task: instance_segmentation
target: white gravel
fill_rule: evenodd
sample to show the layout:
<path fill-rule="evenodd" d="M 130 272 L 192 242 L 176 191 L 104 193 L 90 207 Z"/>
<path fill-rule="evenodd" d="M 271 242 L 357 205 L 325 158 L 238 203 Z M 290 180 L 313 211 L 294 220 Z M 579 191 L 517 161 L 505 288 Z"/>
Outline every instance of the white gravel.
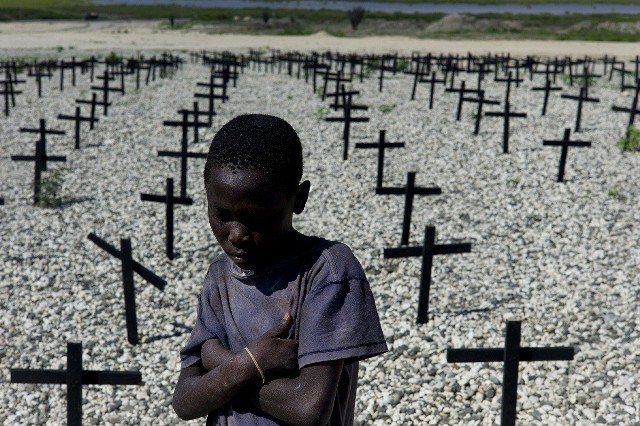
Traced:
<path fill-rule="evenodd" d="M 305 150 L 305 177 L 313 183 L 307 210 L 295 220 L 301 231 L 340 240 L 352 247 L 369 276 L 391 352 L 363 363 L 357 406 L 360 425 L 412 424 L 491 425 L 499 423 L 502 373 L 501 364 L 446 364 L 447 347 L 502 347 L 506 320 L 522 320 L 523 346 L 576 346 L 575 361 L 522 363 L 519 371 L 518 424 L 545 425 L 640 424 L 640 364 L 638 289 L 640 282 L 640 153 L 622 154 L 615 144 L 624 132 L 628 115 L 611 112 L 611 105 L 630 106 L 631 94 L 620 93 L 616 82 L 601 81 L 590 91 L 601 103 L 584 105 L 582 131 L 571 138 L 592 141 L 592 148 L 569 149 L 565 183 L 555 182 L 561 148 L 542 147 L 542 139 L 561 139 L 564 127 L 574 127 L 576 103 L 552 94 L 546 117 L 540 117 L 542 93 L 529 91 L 542 77 L 512 90 L 511 104 L 529 117 L 513 120 L 509 154 L 502 155 L 502 119 L 483 118 L 480 135 L 473 137 L 472 105 L 465 104 L 462 121 L 455 121 L 457 97 L 438 86 L 434 109 L 429 111 L 427 86 L 419 86 L 416 101 L 409 101 L 412 78 L 399 74 L 386 80 L 383 94 L 379 94 L 376 77 L 352 85 L 362 93 L 355 101 L 369 105 L 370 123 L 353 125 L 352 142 L 376 141 L 380 129 L 387 129 L 387 141 L 404 141 L 408 148 L 386 152 L 385 185 L 403 186 L 408 171 L 417 171 L 416 184 L 441 186 L 443 195 L 415 198 L 410 244 L 420 244 L 425 225 L 436 225 L 438 242 L 470 241 L 472 253 L 434 258 L 429 324 L 415 325 L 420 259 L 383 260 L 382 249 L 400 243 L 403 197 L 374 195 L 376 167 L 375 150 L 351 150 L 349 160 L 342 162 L 341 124 L 320 121 L 327 107 L 303 80 L 246 69 L 226 104 L 219 104 L 213 127 L 201 132 L 201 140 L 208 141 L 221 125 L 237 114 L 252 112 L 273 113 L 287 119 L 300 134 Z M 102 116 L 93 133 L 84 126 L 81 151 L 73 150 L 73 122 L 55 119 L 59 113 L 72 114 L 76 99 L 90 97 L 88 76 L 79 76 L 77 85 L 59 93 L 57 77 L 44 83 L 42 100 L 37 98 L 35 82 L 30 78 L 9 117 L 0 116 L 0 195 L 6 202 L 0 209 L 0 321 L 0 422 L 9 425 L 65 423 L 65 386 L 9 384 L 9 368 L 65 369 L 67 341 L 83 341 L 86 369 L 141 370 L 143 386 L 85 386 L 82 418 L 88 424 L 180 424 L 169 404 L 179 367 L 178 353 L 195 318 L 196 298 L 209 260 L 220 251 L 207 225 L 201 170 L 204 160 L 189 160 L 189 193 L 195 205 L 176 207 L 175 245 L 179 258 L 169 262 L 164 251 L 164 205 L 140 201 L 140 193 L 162 193 L 167 176 L 179 181 L 179 159 L 157 158 L 156 150 L 179 150 L 180 130 L 162 126 L 162 120 L 179 119 L 177 109 L 192 107 L 197 81 L 205 81 L 209 70 L 201 65 L 188 64 L 171 79 L 159 79 L 135 93 L 131 77 L 125 97 L 115 93 L 108 117 Z M 45 209 L 32 206 L 33 163 L 12 162 L 9 155 L 33 153 L 33 136 L 19 133 L 19 127 L 35 127 L 45 117 L 48 127 L 67 130 L 67 136 L 50 138 L 48 154 L 68 156 L 66 164 L 51 164 L 50 170 L 63 169 L 63 208 Z M 136 276 L 140 345 L 132 346 L 126 341 L 120 263 L 86 239 L 90 231 L 117 246 L 121 237 L 131 237 L 135 258 L 169 282 L 163 293 Z M 490 98 L 503 99 L 502 84 L 486 83 Z M 204 153 L 207 142 L 189 148 Z M 18 51 L 3 51 L 3 56 L 20 56 Z M 475 77 L 466 76 L 468 86 L 475 84 Z M 384 114 L 381 105 L 394 106 Z"/>

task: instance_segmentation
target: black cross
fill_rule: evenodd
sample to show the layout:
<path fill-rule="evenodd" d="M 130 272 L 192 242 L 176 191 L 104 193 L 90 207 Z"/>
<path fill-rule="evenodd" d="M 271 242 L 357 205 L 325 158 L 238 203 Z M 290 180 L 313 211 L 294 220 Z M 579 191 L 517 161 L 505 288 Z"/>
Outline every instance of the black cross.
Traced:
<path fill-rule="evenodd" d="M 524 113 L 517 113 L 511 112 L 510 104 L 507 100 L 505 103 L 505 108 L 503 112 L 488 112 L 484 115 L 489 116 L 499 116 L 504 118 L 503 123 L 503 153 L 508 153 L 509 145 L 509 138 L 510 128 L 509 121 L 511 117 L 518 118 L 526 118 L 528 114 Z"/>
<path fill-rule="evenodd" d="M 543 143 L 544 146 L 562 146 L 557 182 L 563 182 L 566 162 L 569 147 L 590 147 L 592 142 L 584 141 L 570 141 L 570 129 L 565 127 L 564 135 L 562 140 L 544 140 Z"/>
<path fill-rule="evenodd" d="M 354 148 L 363 149 L 368 149 L 377 148 L 378 152 L 377 171 L 376 188 L 376 192 L 383 187 L 384 159 L 384 153 L 386 148 L 392 149 L 395 148 L 404 148 L 405 146 L 404 142 L 389 143 L 385 142 L 386 130 L 380 130 L 379 135 L 379 139 L 377 143 L 356 143 Z"/>
<path fill-rule="evenodd" d="M 521 347 L 521 321 L 507 321 L 506 327 L 505 348 L 467 349 L 447 349 L 447 363 L 489 362 L 503 362 L 503 380 L 501 426 L 514 426 L 516 422 L 518 372 L 519 362 L 524 361 L 528 362 L 537 361 L 568 361 L 573 360 L 575 351 L 573 347 Z"/>
<path fill-rule="evenodd" d="M 102 86 L 91 86 L 91 90 L 98 90 L 102 91 L 102 100 L 103 112 L 106 117 L 108 114 L 108 106 L 110 105 L 109 98 L 109 92 L 114 91 L 120 92 L 119 88 L 110 87 L 109 83 L 112 78 L 107 70 L 105 70 L 103 76 L 96 77 L 102 80 L 103 82 Z"/>
<path fill-rule="evenodd" d="M 515 82 L 516 83 L 516 87 L 519 87 L 519 83 L 523 82 L 524 80 L 520 78 L 518 74 L 517 74 L 516 78 L 512 78 L 512 73 L 508 71 L 508 75 L 507 78 L 495 78 L 494 80 L 497 82 L 506 82 L 507 86 L 506 87 L 505 101 L 508 102 L 510 101 L 511 85 L 511 83 Z M 518 66 L 515 70 L 519 70 Z"/>
<path fill-rule="evenodd" d="M 460 88 L 448 88 L 444 90 L 447 92 L 457 92 L 459 96 L 456 115 L 456 120 L 460 122 L 461 116 L 463 103 L 465 99 L 465 95 L 468 93 L 476 93 L 479 91 L 475 89 L 466 89 L 466 83 L 463 79 Z"/>
<path fill-rule="evenodd" d="M 34 67 L 35 71 L 29 69 L 28 76 L 36 77 L 35 78 L 37 85 L 38 97 L 42 97 L 42 77 L 51 77 L 52 75 L 50 70 L 43 64 L 36 64 Z"/>
<path fill-rule="evenodd" d="M 21 128 L 19 131 L 29 133 L 39 133 L 40 137 L 36 142 L 35 156 L 14 155 L 10 157 L 12 161 L 35 161 L 34 184 L 34 204 L 38 203 L 40 199 L 40 190 L 41 174 L 43 171 L 47 171 L 47 161 L 63 162 L 67 160 L 65 156 L 47 156 L 46 151 L 46 135 L 64 135 L 65 131 L 46 129 L 45 120 L 40 118 L 40 128 L 38 129 Z"/>
<path fill-rule="evenodd" d="M 91 241 L 111 255 L 121 260 L 122 266 L 122 273 L 125 304 L 125 311 L 127 330 L 127 336 L 129 343 L 136 345 L 139 341 L 137 327 L 136 304 L 135 299 L 134 272 L 135 272 L 148 282 L 157 288 L 163 291 L 166 285 L 166 281 L 134 260 L 132 257 L 131 239 L 121 239 L 119 250 L 114 247 L 91 232 L 88 237 Z"/>
<path fill-rule="evenodd" d="M 640 110 L 638 106 L 638 102 L 640 90 L 640 79 L 636 79 L 635 93 L 632 102 L 631 107 L 627 108 L 616 106 L 612 106 L 612 110 L 618 112 L 629 112 L 629 120 L 628 127 L 634 124 L 636 114 L 640 113 Z"/>
<path fill-rule="evenodd" d="M 142 383 L 142 377 L 140 371 L 116 371 L 94 370 L 84 370 L 82 360 L 82 343 L 75 343 L 67 342 L 67 370 L 48 370 L 10 369 L 10 383 L 44 384 L 62 384 L 67 386 L 67 425 L 72 426 L 80 426 L 82 422 L 82 385 L 138 385 Z"/>
<path fill-rule="evenodd" d="M 440 83 L 444 84 L 446 83 L 446 79 L 436 79 L 436 71 L 432 72 L 431 73 L 430 79 L 426 80 L 421 79 L 420 82 L 425 82 L 430 84 L 429 105 L 429 109 L 433 108 L 434 89 L 436 83 Z"/>
<path fill-rule="evenodd" d="M 360 122 L 369 122 L 369 117 L 352 117 L 352 110 L 368 110 L 368 107 L 363 105 L 356 105 L 352 103 L 352 98 L 354 94 L 360 93 L 356 91 L 346 91 L 343 84 L 341 87 L 341 92 L 342 104 L 331 104 L 334 109 L 342 108 L 344 113 L 342 117 L 329 117 L 325 118 L 325 121 L 330 122 L 344 122 L 343 135 L 343 160 L 348 160 L 348 151 L 350 131 L 351 123 Z"/>
<path fill-rule="evenodd" d="M 327 96 L 334 96 L 334 104 L 337 104 L 339 101 L 340 91 L 340 87 L 344 86 L 343 83 L 352 81 L 351 79 L 342 77 L 342 73 L 340 71 L 333 73 L 327 70 L 326 72 L 323 72 L 323 82 L 322 101 L 324 101 Z M 335 81 L 335 89 L 333 93 L 328 93 L 328 87 L 329 81 Z"/>
<path fill-rule="evenodd" d="M 561 91 L 562 87 L 552 86 L 549 78 L 547 77 L 544 87 L 534 87 L 530 90 L 535 91 L 544 91 L 544 96 L 542 110 L 541 116 L 545 116 L 548 103 L 549 96 L 551 91 Z"/>
<path fill-rule="evenodd" d="M 411 96 L 410 100 L 415 100 L 415 95 L 417 88 L 418 83 L 423 81 L 421 80 L 427 75 L 430 69 L 431 63 L 430 53 L 425 59 L 418 57 L 411 58 L 415 66 L 408 71 L 404 71 L 405 74 L 414 76 L 412 86 Z"/>
<path fill-rule="evenodd" d="M 76 106 L 75 115 L 71 116 L 62 114 L 58 115 L 58 119 L 69 120 L 75 120 L 75 149 L 80 149 L 80 126 L 81 122 L 90 122 L 92 126 L 92 124 L 98 121 L 98 119 L 93 117 L 87 117 L 81 116 L 81 108 L 78 106 Z"/>
<path fill-rule="evenodd" d="M 193 139 L 194 144 L 199 142 L 199 128 L 203 128 L 210 127 L 211 124 L 198 121 L 200 117 L 204 115 L 210 117 L 209 112 L 205 111 L 199 111 L 198 102 L 194 100 L 193 105 L 193 110 L 182 109 L 177 112 L 181 113 L 186 112 L 188 116 L 193 115 L 194 122 L 187 122 L 188 126 L 193 127 L 194 133 Z"/>
<path fill-rule="evenodd" d="M 64 70 L 67 68 L 71 69 L 72 73 L 72 86 L 76 86 L 76 67 L 80 65 L 80 62 L 76 62 L 75 57 L 72 57 L 72 60 L 68 62 L 61 60 L 59 64 L 60 74 L 60 91 L 64 91 Z"/>
<path fill-rule="evenodd" d="M 477 107 L 475 119 L 474 135 L 479 135 L 480 123 L 482 116 L 482 110 L 484 104 L 493 105 L 499 105 L 500 103 L 499 101 L 486 99 L 484 98 L 485 90 L 478 90 L 478 98 L 463 98 L 464 101 L 470 102 L 477 103 Z"/>
<path fill-rule="evenodd" d="M 182 121 L 165 121 L 162 123 L 166 126 L 182 127 L 181 150 L 180 152 L 168 151 L 158 151 L 158 156 L 175 157 L 181 157 L 181 198 L 187 198 L 187 169 L 188 165 L 187 160 L 189 158 L 207 158 L 207 153 L 194 153 L 188 152 L 188 131 L 189 127 L 193 126 L 195 122 L 189 122 L 188 118 L 188 114 L 186 111 L 182 111 Z"/>
<path fill-rule="evenodd" d="M 379 92 L 383 92 L 383 88 L 384 72 L 387 71 L 392 71 L 395 75 L 396 71 L 397 56 L 391 56 L 383 55 L 380 59 L 379 65 L 378 67 L 380 72 L 379 77 Z M 388 61 L 392 61 L 392 64 L 390 65 L 387 64 Z"/>
<path fill-rule="evenodd" d="M 98 105 L 102 106 L 106 109 L 112 103 L 103 101 L 97 101 L 97 94 L 94 92 L 91 100 L 86 100 L 76 99 L 76 103 L 85 104 L 90 104 L 90 116 L 89 118 L 90 130 L 94 130 L 94 123 L 98 121 L 96 117 L 96 106 Z"/>
<path fill-rule="evenodd" d="M 174 208 L 175 204 L 188 205 L 194 204 L 191 198 L 174 197 L 174 183 L 172 178 L 167 178 L 165 195 L 141 194 L 141 201 L 162 202 L 166 204 L 166 252 L 167 256 L 170 260 L 174 260 Z"/>
<path fill-rule="evenodd" d="M 229 97 L 225 94 L 215 94 L 215 88 L 221 88 L 225 84 L 215 83 L 216 75 L 212 73 L 209 78 L 209 82 L 198 82 L 195 84 L 199 87 L 203 87 L 208 88 L 208 93 L 196 93 L 194 96 L 197 98 L 204 98 L 208 100 L 208 123 L 210 127 L 212 124 L 212 118 L 215 114 L 216 116 L 214 100 L 217 99 L 225 100 Z"/>
<path fill-rule="evenodd" d="M 22 92 L 15 89 L 13 80 L 8 79 L 6 80 L 0 81 L 0 84 L 3 84 L 3 88 L 0 92 L 0 94 L 4 96 L 4 112 L 7 117 L 9 115 L 10 107 L 10 101 L 12 101 L 12 105 L 15 107 L 15 94 L 21 94 Z"/>
<path fill-rule="evenodd" d="M 447 244 L 435 244 L 435 227 L 428 225 L 425 229 L 425 234 L 423 246 L 417 246 L 403 247 L 384 249 L 384 258 L 422 257 L 422 267 L 417 318 L 417 323 L 421 324 L 428 322 L 428 311 L 429 297 L 431 282 L 431 272 L 434 255 L 466 253 L 471 251 L 471 243 Z"/>
<path fill-rule="evenodd" d="M 599 103 L 599 98 L 590 98 L 587 93 L 587 90 L 583 87 L 580 88 L 580 92 L 579 96 L 562 94 L 561 97 L 567 99 L 575 100 L 578 101 L 578 105 L 577 110 L 575 127 L 574 131 L 579 133 L 581 123 L 583 102 Z"/>

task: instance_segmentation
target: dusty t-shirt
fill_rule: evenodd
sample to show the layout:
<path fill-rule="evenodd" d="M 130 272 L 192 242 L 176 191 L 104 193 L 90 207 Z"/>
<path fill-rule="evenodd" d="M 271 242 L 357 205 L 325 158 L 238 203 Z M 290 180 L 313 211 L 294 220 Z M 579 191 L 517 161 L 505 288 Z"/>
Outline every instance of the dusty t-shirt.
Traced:
<path fill-rule="evenodd" d="M 200 361 L 200 353 L 203 342 L 214 337 L 229 351 L 238 352 L 279 323 L 287 312 L 294 316 L 288 338 L 299 339 L 298 358 L 299 368 L 319 362 L 343 359 L 344 363 L 329 425 L 351 425 L 353 421 L 358 372 L 358 361 L 387 351 L 372 293 L 361 265 L 346 245 L 315 237 L 305 237 L 300 249 L 267 270 L 255 273 L 243 271 L 224 254 L 214 259 L 209 267 L 198 302 L 197 320 L 188 342 L 181 352 L 181 366 L 186 368 Z M 235 401 L 210 414 L 206 424 L 230 425 L 276 425 L 282 423 L 259 410 L 244 404 L 240 395 Z"/>

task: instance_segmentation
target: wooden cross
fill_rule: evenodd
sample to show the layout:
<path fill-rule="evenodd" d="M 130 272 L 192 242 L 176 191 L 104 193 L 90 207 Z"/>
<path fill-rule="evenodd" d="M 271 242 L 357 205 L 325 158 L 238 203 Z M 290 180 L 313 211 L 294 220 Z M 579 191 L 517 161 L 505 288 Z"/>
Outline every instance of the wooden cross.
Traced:
<path fill-rule="evenodd" d="M 94 117 L 87 117 L 81 116 L 81 108 L 78 106 L 76 106 L 75 115 L 72 116 L 68 115 L 59 114 L 57 119 L 70 120 L 74 120 L 75 124 L 75 149 L 80 149 L 80 126 L 81 122 L 89 122 L 92 127 L 93 123 L 98 121 L 98 119 Z"/>
<path fill-rule="evenodd" d="M 503 112 L 488 112 L 484 115 L 489 116 L 498 116 L 503 117 L 503 153 L 508 153 L 509 145 L 510 121 L 509 121 L 511 117 L 518 118 L 526 118 L 528 114 L 524 113 L 519 113 L 511 112 L 510 104 L 507 100 L 505 103 L 505 108 Z"/>
<path fill-rule="evenodd" d="M 322 73 L 323 75 L 323 80 L 322 101 L 324 101 L 327 96 L 334 96 L 334 104 L 338 104 L 338 99 L 340 95 L 340 87 L 345 85 L 342 83 L 350 82 L 351 79 L 343 77 L 340 71 L 335 73 L 328 71 Z M 335 89 L 333 93 L 328 93 L 328 87 L 329 81 L 335 81 Z"/>
<path fill-rule="evenodd" d="M 465 253 L 471 252 L 471 243 L 447 244 L 435 244 L 435 227 L 431 226 L 426 226 L 425 231 L 424 242 L 422 246 L 415 246 L 392 248 L 384 249 L 384 258 L 422 257 L 422 267 L 417 318 L 417 323 L 420 324 L 428 322 L 428 311 L 429 297 L 431 282 L 431 272 L 433 260 L 433 256 L 438 255 Z"/>
<path fill-rule="evenodd" d="M 91 90 L 99 90 L 103 92 L 102 99 L 103 112 L 106 117 L 108 114 L 108 106 L 110 105 L 109 98 L 109 92 L 114 91 L 120 91 L 120 88 L 114 88 L 109 86 L 109 81 L 113 80 L 108 71 L 105 70 L 103 76 L 97 78 L 102 80 L 103 82 L 102 86 L 91 86 Z"/>
<path fill-rule="evenodd" d="M 182 127 L 181 151 L 177 152 L 171 151 L 158 151 L 158 156 L 175 157 L 181 157 L 181 198 L 187 198 L 187 169 L 188 165 L 187 160 L 189 158 L 207 158 L 207 153 L 196 153 L 188 152 L 188 129 L 197 122 L 188 122 L 188 114 L 186 111 L 182 111 L 182 121 L 164 121 L 163 124 L 167 126 L 178 126 Z M 197 125 L 202 125 L 202 123 Z"/>
<path fill-rule="evenodd" d="M 104 107 L 111 105 L 109 102 L 101 101 L 97 101 L 97 94 L 94 92 L 91 100 L 86 100 L 76 99 L 76 103 L 85 104 L 90 104 L 90 116 L 89 118 L 90 130 L 94 130 L 94 123 L 98 121 L 96 117 L 96 105 L 100 105 Z"/>
<path fill-rule="evenodd" d="M 121 239 L 119 250 L 91 232 L 88 237 L 91 241 L 111 255 L 121 260 L 124 296 L 125 302 L 125 312 L 127 331 L 127 337 L 130 344 L 136 345 L 139 343 L 137 323 L 134 278 L 134 271 L 148 282 L 163 292 L 167 282 L 143 266 L 132 258 L 131 239 Z"/>
<path fill-rule="evenodd" d="M 580 87 L 580 92 L 578 96 L 572 95 L 562 94 L 561 97 L 567 99 L 576 100 L 578 103 L 576 118 L 575 127 L 574 131 L 579 133 L 581 123 L 583 102 L 599 103 L 600 102 L 599 98 L 592 98 L 588 96 L 587 91 L 584 87 Z"/>
<path fill-rule="evenodd" d="M 516 83 L 516 87 L 519 87 L 519 83 L 523 82 L 525 80 L 521 79 L 517 74 L 516 78 L 512 78 L 512 74 L 509 70 L 507 78 L 495 78 L 494 80 L 497 82 L 506 82 L 506 87 L 505 102 L 509 102 L 510 100 L 511 87 L 511 83 L 515 82 Z M 516 68 L 517 71 L 520 68 Z"/>
<path fill-rule="evenodd" d="M 35 156 L 14 155 L 10 156 L 12 161 L 34 161 L 35 165 L 34 180 L 34 204 L 38 204 L 40 197 L 41 172 L 47 171 L 47 161 L 62 162 L 66 161 L 66 156 L 48 156 L 46 152 L 46 135 L 64 135 L 65 131 L 46 129 L 45 119 L 40 119 L 40 128 L 37 129 L 21 128 L 19 132 L 34 133 L 39 133 L 40 137 L 36 142 Z"/>
<path fill-rule="evenodd" d="M 84 370 L 82 360 L 82 343 L 75 343 L 67 342 L 67 370 L 48 370 L 10 369 L 10 383 L 42 384 L 62 384 L 67 386 L 67 426 L 80 426 L 82 422 L 82 385 L 138 385 L 142 383 L 142 377 L 140 371 L 116 371 L 94 370 Z"/>
<path fill-rule="evenodd" d="M 72 86 L 75 87 L 76 83 L 76 67 L 80 65 L 80 62 L 76 62 L 75 57 L 72 57 L 72 60 L 68 62 L 61 60 L 59 64 L 60 74 L 60 91 L 62 92 L 64 89 L 64 70 L 68 68 L 72 70 Z"/>
<path fill-rule="evenodd" d="M 549 96 L 551 91 L 561 91 L 562 87 L 552 86 L 549 78 L 547 77 L 545 85 L 542 87 L 534 87 L 530 90 L 535 91 L 544 91 L 544 96 L 542 110 L 541 116 L 545 116 L 548 103 Z"/>
<path fill-rule="evenodd" d="M 426 82 L 430 84 L 429 105 L 429 109 L 433 108 L 434 89 L 436 83 L 441 83 L 444 85 L 446 82 L 446 78 L 440 79 L 436 79 L 436 73 L 434 70 L 431 74 L 430 79 L 426 80 L 421 79 L 420 82 Z"/>
<path fill-rule="evenodd" d="M 636 114 L 640 113 L 640 109 L 638 105 L 638 102 L 640 90 L 640 79 L 637 78 L 635 88 L 635 94 L 634 94 L 631 106 L 627 108 L 616 106 L 612 106 L 612 110 L 616 112 L 629 112 L 629 118 L 628 127 L 634 124 Z"/>
<path fill-rule="evenodd" d="M 457 92 L 459 95 L 458 106 L 457 104 L 456 120 L 460 122 L 461 116 L 463 103 L 465 98 L 465 94 L 470 93 L 476 93 L 479 91 L 475 89 L 466 89 L 466 83 L 463 79 L 460 88 L 448 88 L 444 90 L 447 92 Z"/>
<path fill-rule="evenodd" d="M 177 111 L 180 113 L 186 112 L 187 116 L 192 115 L 194 119 L 193 124 L 188 124 L 193 127 L 194 133 L 193 140 L 194 144 L 199 142 L 199 128 L 210 127 L 209 123 L 200 122 L 199 120 L 200 116 L 205 115 L 210 118 L 209 111 L 199 111 L 198 102 L 194 100 L 193 105 L 193 110 L 183 109 Z"/>
<path fill-rule="evenodd" d="M 343 160 L 348 160 L 348 150 L 351 124 L 357 122 L 369 122 L 369 117 L 352 117 L 352 110 L 368 110 L 368 107 L 363 105 L 356 105 L 352 103 L 352 96 L 360 93 L 356 91 L 346 91 L 343 84 L 341 87 L 341 93 L 342 103 L 334 104 L 330 105 L 335 109 L 343 108 L 343 117 L 329 117 L 325 118 L 325 121 L 330 122 L 344 122 L 343 135 Z"/>
<path fill-rule="evenodd" d="M 377 169 L 376 188 L 376 192 L 383 187 L 384 159 L 384 155 L 385 149 L 404 148 L 405 144 L 402 142 L 391 143 L 385 142 L 386 130 L 380 130 L 379 134 L 379 138 L 377 143 L 356 143 L 354 148 L 363 149 L 368 149 L 377 148 L 378 152 Z"/>
<path fill-rule="evenodd" d="M 4 97 L 4 110 L 5 116 L 9 116 L 10 106 L 10 100 L 14 108 L 15 106 L 15 94 L 21 94 L 22 92 L 15 89 L 13 80 L 8 79 L 0 81 L 0 84 L 3 84 L 3 88 L 0 92 Z"/>
<path fill-rule="evenodd" d="M 480 123 L 482 115 L 483 104 L 494 105 L 499 105 L 500 103 L 499 101 L 486 99 L 484 98 L 485 90 L 478 90 L 477 95 L 479 96 L 476 98 L 463 98 L 464 101 L 477 103 L 477 107 L 475 119 L 474 135 L 479 135 Z"/>
<path fill-rule="evenodd" d="M 565 361 L 573 360 L 575 351 L 573 347 L 521 347 L 521 321 L 507 321 L 506 328 L 505 344 L 504 348 L 469 349 L 447 349 L 447 363 L 494 362 L 503 362 L 503 377 L 501 426 L 515 426 L 516 422 L 517 390 L 519 364 L 522 360 L 526 362 L 541 361 Z"/>
<path fill-rule="evenodd" d="M 380 59 L 378 68 L 380 72 L 379 77 L 379 92 L 381 93 L 383 91 L 384 71 L 391 71 L 394 75 L 396 72 L 397 55 L 383 55 Z M 390 61 L 393 63 L 390 65 L 386 64 Z"/>
<path fill-rule="evenodd" d="M 42 77 L 51 77 L 52 75 L 51 71 L 42 64 L 37 64 L 34 66 L 35 70 L 30 69 L 27 76 L 35 77 L 36 82 L 37 86 L 38 97 L 42 97 Z"/>
<path fill-rule="evenodd" d="M 174 208 L 175 204 L 188 205 L 192 205 L 194 201 L 190 198 L 174 197 L 174 183 L 172 178 L 167 178 L 165 195 L 141 194 L 141 201 L 161 202 L 166 204 L 166 255 L 170 260 L 174 260 Z"/>
<path fill-rule="evenodd" d="M 590 147 L 592 142 L 584 141 L 570 141 L 570 129 L 565 127 L 564 135 L 562 140 L 544 140 L 543 143 L 544 146 L 562 146 L 557 182 L 563 182 L 566 162 L 569 147 Z"/>
<path fill-rule="evenodd" d="M 227 86 L 222 83 L 215 83 L 216 75 L 212 73 L 209 78 L 209 82 L 198 82 L 195 84 L 199 87 L 204 87 L 208 88 L 208 93 L 198 93 L 194 94 L 194 98 L 204 98 L 208 100 L 208 125 L 211 126 L 212 124 L 212 118 L 215 114 L 216 116 L 214 100 L 216 99 L 220 99 L 223 101 L 229 98 L 226 93 L 220 94 L 215 93 L 215 88 L 223 88 Z"/>
<path fill-rule="evenodd" d="M 411 96 L 410 100 L 415 100 L 415 95 L 417 88 L 418 83 L 422 82 L 422 78 L 426 76 L 430 70 L 431 64 L 431 55 L 429 54 L 425 59 L 418 57 L 411 58 L 415 66 L 408 70 L 403 73 L 409 75 L 414 75 L 412 86 Z"/>

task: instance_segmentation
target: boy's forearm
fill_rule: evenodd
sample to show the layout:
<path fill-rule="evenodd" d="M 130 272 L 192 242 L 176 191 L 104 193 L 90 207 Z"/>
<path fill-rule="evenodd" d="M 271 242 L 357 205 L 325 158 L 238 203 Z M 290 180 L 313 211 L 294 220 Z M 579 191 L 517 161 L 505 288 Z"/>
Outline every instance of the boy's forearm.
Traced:
<path fill-rule="evenodd" d="M 219 366 L 233 361 L 234 353 L 224 348 L 218 339 L 211 339 L 204 342 L 201 349 L 201 358 L 203 366 L 206 370 L 210 371 Z"/>
<path fill-rule="evenodd" d="M 302 370 L 298 376 L 293 378 L 282 378 L 274 380 L 261 387 L 255 392 L 250 392 L 249 403 L 272 416 L 288 424 L 295 425 L 323 425 L 327 423 L 333 410 L 333 406 L 343 361 L 335 361 L 329 363 L 308 367 Z"/>
<path fill-rule="evenodd" d="M 255 367 L 249 357 L 239 354 L 234 356 L 233 360 L 219 366 L 208 372 L 200 367 L 189 367 L 181 371 L 173 396 L 172 404 L 175 412 L 181 419 L 188 420 L 203 417 L 230 402 L 241 392 L 245 391 L 254 385 L 261 382 L 261 378 L 255 373 Z"/>

